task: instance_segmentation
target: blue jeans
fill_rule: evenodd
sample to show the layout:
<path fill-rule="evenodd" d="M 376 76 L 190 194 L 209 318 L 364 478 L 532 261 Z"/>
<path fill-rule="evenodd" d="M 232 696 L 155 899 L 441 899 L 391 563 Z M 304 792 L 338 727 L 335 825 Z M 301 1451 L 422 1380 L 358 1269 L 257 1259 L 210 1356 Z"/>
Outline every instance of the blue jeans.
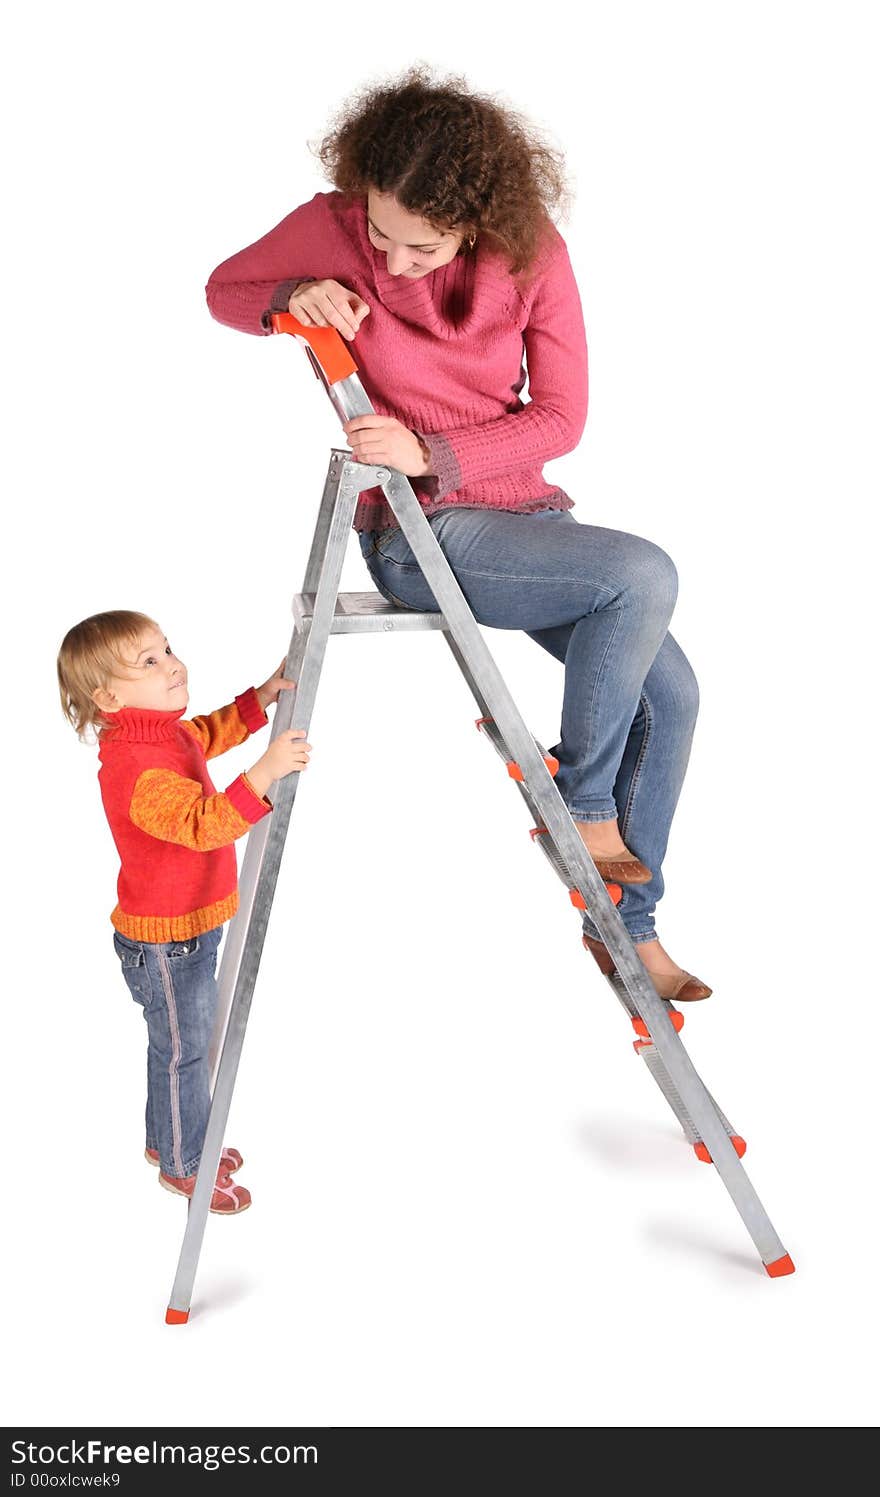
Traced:
<path fill-rule="evenodd" d="M 560 741 L 549 750 L 560 761 L 555 783 L 573 819 L 586 822 L 617 818 L 625 844 L 653 871 L 649 884 L 625 886 L 619 911 L 633 942 L 655 940 L 654 911 L 663 891 L 662 865 L 671 823 L 688 763 L 699 698 L 694 672 L 668 629 L 677 594 L 677 573 L 669 556 L 652 542 L 624 532 L 578 523 L 569 511 L 547 509 L 528 514 L 449 506 L 429 519 L 430 526 L 478 623 L 494 628 L 521 629 L 565 665 Z M 362 553 L 377 589 L 393 603 L 421 611 L 440 610 L 400 528 L 359 533 Z M 597 937 L 595 925 L 585 916 L 584 932 Z"/>
<path fill-rule="evenodd" d="M 114 931 L 114 944 L 131 997 L 142 1007 L 148 1030 L 146 1148 L 158 1150 L 162 1173 L 180 1178 L 194 1174 L 198 1168 L 210 1107 L 208 1052 L 216 1008 L 216 957 L 222 934 L 222 925 L 196 937 L 163 943 L 136 942 Z"/>

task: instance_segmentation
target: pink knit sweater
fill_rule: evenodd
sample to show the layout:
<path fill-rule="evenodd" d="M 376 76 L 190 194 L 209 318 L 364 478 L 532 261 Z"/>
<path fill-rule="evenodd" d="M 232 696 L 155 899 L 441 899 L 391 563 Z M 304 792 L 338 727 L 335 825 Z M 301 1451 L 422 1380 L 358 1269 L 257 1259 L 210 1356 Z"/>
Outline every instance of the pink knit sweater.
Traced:
<path fill-rule="evenodd" d="M 565 243 L 552 225 L 539 258 L 524 277 L 513 278 L 502 255 L 481 242 L 420 279 L 389 274 L 385 255 L 368 238 L 365 198 L 350 199 L 335 191 L 316 194 L 255 243 L 226 260 L 212 273 L 205 291 L 214 318 L 244 333 L 268 334 L 270 312 L 287 310 L 291 290 L 301 280 L 332 278 L 358 293 L 371 308 L 351 346 L 364 387 L 378 413 L 394 417 L 423 438 L 430 450 L 431 472 L 411 481 L 427 516 L 451 505 L 528 512 L 547 507 L 569 509 L 575 501 L 543 480 L 543 463 L 576 447 L 584 428 L 587 406 L 587 355 L 582 310 Z M 363 491 L 354 518 L 355 530 L 384 528 L 398 523 L 380 488 Z M 520 400 L 528 369 L 529 401 Z"/>

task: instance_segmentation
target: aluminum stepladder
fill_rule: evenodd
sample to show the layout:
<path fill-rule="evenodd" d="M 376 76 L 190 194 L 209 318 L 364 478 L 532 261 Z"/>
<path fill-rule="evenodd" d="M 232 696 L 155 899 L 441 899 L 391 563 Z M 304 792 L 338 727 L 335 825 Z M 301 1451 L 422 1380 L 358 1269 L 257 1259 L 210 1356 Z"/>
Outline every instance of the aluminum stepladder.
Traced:
<path fill-rule="evenodd" d="M 587 909 L 617 969 L 606 979 L 640 1037 L 633 1043 L 701 1160 L 715 1165 L 770 1276 L 776 1278 L 795 1271 L 740 1161 L 746 1147 L 704 1086 L 679 1037 L 685 1018 L 657 994 L 616 910 L 622 890 L 603 882 L 553 781 L 558 765 L 528 731 L 407 478 L 395 470 L 359 463 L 346 450 L 333 448 L 302 590 L 293 600 L 294 625 L 284 673 L 298 688 L 280 694 L 271 736 L 291 727 L 308 731 L 329 634 L 397 632 L 416 629 L 441 631 L 481 711 L 477 724 L 505 762 L 536 823 L 530 832 L 581 911 Z M 228 931 L 220 969 L 217 1020 L 211 1048 L 212 1101 L 204 1144 L 166 1319 L 170 1325 L 186 1322 L 246 1028 L 287 832 L 300 775 L 292 772 L 269 790 L 275 810 L 250 831 L 240 877 L 240 907 Z M 426 613 L 398 608 L 376 591 L 339 594 L 339 585 L 358 494 L 377 485 L 383 490 L 442 612 Z M 293 334 L 302 343 L 342 422 L 373 411 L 348 347 L 332 328 L 305 328 L 289 313 L 272 316 L 273 332 Z"/>

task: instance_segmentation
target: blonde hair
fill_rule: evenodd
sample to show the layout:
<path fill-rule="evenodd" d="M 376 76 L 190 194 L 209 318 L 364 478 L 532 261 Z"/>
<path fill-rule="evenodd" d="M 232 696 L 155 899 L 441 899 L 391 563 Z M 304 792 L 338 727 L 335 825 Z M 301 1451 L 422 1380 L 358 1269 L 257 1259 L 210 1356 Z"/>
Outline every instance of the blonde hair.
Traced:
<path fill-rule="evenodd" d="M 86 730 L 91 727 L 98 732 L 109 724 L 94 701 L 93 692 L 107 686 L 111 678 L 127 663 L 121 652 L 124 646 L 134 644 L 145 630 L 158 627 L 152 618 L 137 611 L 117 610 L 97 614 L 82 621 L 68 631 L 62 643 L 57 660 L 57 672 L 63 712 L 82 740 L 86 740 Z"/>

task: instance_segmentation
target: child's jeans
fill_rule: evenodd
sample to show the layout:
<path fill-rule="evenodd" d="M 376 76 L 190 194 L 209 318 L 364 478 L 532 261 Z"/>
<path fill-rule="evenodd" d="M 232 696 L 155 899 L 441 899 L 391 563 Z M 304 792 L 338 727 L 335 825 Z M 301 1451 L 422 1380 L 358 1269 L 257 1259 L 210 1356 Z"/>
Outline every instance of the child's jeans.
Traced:
<path fill-rule="evenodd" d="M 158 1151 L 162 1173 L 176 1177 L 192 1176 L 198 1168 L 210 1107 L 208 1052 L 215 1017 L 217 993 L 215 977 L 217 953 L 222 934 L 221 925 L 196 937 L 162 943 L 136 942 L 114 931 L 114 944 L 131 997 L 142 1006 L 148 1029 L 146 1147 Z"/>
<path fill-rule="evenodd" d="M 574 820 L 589 822 L 617 817 L 624 842 L 654 873 L 649 884 L 625 886 L 619 911 L 633 942 L 655 939 L 654 909 L 663 892 L 662 866 L 670 826 L 687 767 L 698 704 L 698 688 L 692 669 L 667 629 L 677 596 L 677 573 L 669 556 L 651 541 L 615 530 L 580 523 L 567 511 L 544 509 L 531 514 L 450 506 L 430 518 L 430 526 L 478 623 L 497 628 L 522 630 L 565 665 L 560 741 L 548 750 L 560 761 L 556 785 Z M 438 611 L 435 599 L 400 528 L 360 533 L 361 551 L 377 589 L 394 603 L 421 611 Z M 585 917 L 584 931 L 597 937 L 596 927 Z"/>

